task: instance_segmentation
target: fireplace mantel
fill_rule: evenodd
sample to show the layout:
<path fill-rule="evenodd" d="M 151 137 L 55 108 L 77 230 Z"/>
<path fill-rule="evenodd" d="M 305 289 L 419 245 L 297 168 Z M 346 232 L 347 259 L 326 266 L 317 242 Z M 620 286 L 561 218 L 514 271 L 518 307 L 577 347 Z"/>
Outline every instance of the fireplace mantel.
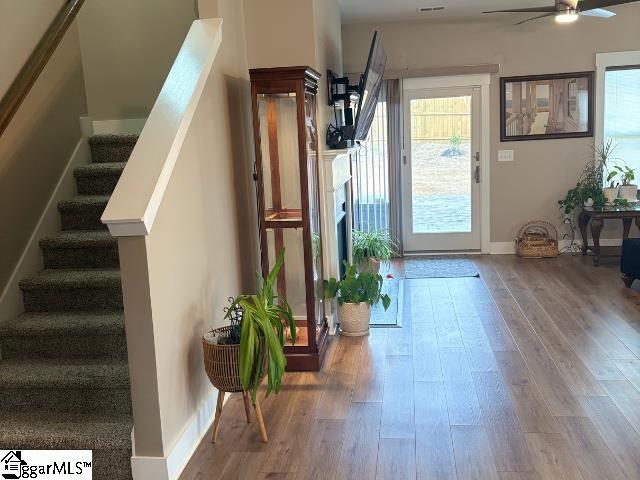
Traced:
<path fill-rule="evenodd" d="M 357 148 L 341 150 L 326 150 L 322 156 L 323 195 L 322 222 L 323 239 L 324 277 L 327 279 L 333 277 L 340 278 L 339 232 L 338 230 L 340 226 L 345 229 L 344 234 L 347 260 L 351 261 L 351 234 L 353 226 L 352 208 L 351 171 L 351 163 L 357 153 Z M 335 335 L 337 319 L 334 302 L 329 302 L 326 310 L 330 333 Z M 342 217 L 346 223 L 341 224 Z"/>

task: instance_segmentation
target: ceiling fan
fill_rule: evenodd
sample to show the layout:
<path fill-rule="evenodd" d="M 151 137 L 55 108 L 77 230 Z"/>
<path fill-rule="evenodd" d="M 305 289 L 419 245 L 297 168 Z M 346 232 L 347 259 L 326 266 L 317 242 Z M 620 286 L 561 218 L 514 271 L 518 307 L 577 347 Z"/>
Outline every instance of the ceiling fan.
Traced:
<path fill-rule="evenodd" d="M 484 13 L 523 13 L 527 12 L 536 13 L 541 13 L 541 15 L 514 24 L 518 25 L 537 19 L 553 16 L 558 23 L 570 23 L 576 21 L 580 15 L 604 18 L 610 18 L 616 14 L 603 8 L 628 3 L 634 3 L 640 0 L 555 0 L 555 5 L 546 7 L 537 7 L 499 10 L 483 12 Z"/>

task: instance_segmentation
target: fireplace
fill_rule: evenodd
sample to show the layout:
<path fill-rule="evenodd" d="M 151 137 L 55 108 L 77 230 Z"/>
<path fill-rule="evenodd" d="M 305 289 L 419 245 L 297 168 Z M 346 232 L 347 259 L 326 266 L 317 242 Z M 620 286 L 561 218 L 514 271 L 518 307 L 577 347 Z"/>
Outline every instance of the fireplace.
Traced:
<path fill-rule="evenodd" d="M 345 184 L 343 188 L 336 193 L 335 200 L 335 212 L 336 230 L 337 250 L 338 270 L 341 279 L 344 276 L 345 270 L 344 262 L 349 260 L 350 238 L 350 229 L 348 229 L 349 220 L 347 213 L 348 209 L 347 196 L 348 184 Z"/>
<path fill-rule="evenodd" d="M 322 178 L 323 184 L 323 219 L 323 241 L 324 275 L 326 279 L 333 277 L 341 278 L 344 272 L 343 260 L 351 261 L 351 251 L 353 220 L 351 170 L 352 161 L 357 161 L 357 149 L 324 151 L 323 158 Z M 337 320 L 335 304 L 326 305 L 327 318 L 331 335 L 335 333 Z"/>

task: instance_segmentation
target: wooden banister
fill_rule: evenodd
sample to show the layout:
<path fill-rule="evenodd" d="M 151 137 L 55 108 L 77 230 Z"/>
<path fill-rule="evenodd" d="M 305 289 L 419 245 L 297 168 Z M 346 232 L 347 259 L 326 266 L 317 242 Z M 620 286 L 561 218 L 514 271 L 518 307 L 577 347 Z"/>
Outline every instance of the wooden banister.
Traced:
<path fill-rule="evenodd" d="M 4 132 L 41 73 L 64 36 L 69 27 L 76 17 L 85 0 L 68 0 L 67 4 L 61 9 L 37 45 L 0 101 L 0 137 Z"/>

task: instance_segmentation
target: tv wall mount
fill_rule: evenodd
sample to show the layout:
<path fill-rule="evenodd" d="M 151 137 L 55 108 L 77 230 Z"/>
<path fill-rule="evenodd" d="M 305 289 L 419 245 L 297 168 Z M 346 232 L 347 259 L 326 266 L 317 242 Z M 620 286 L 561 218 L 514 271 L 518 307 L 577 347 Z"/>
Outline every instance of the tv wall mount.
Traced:
<path fill-rule="evenodd" d="M 328 105 L 334 108 L 335 125 L 330 124 L 328 127 L 326 140 L 327 146 L 331 149 L 341 149 L 348 148 L 354 145 L 355 130 L 354 119 L 354 110 L 353 105 L 360 99 L 361 84 L 354 85 L 349 83 L 349 78 L 345 76 L 340 77 L 331 70 L 327 70 L 328 100 Z M 344 121 L 341 126 L 338 118 L 337 107 L 341 106 L 344 113 Z"/>

